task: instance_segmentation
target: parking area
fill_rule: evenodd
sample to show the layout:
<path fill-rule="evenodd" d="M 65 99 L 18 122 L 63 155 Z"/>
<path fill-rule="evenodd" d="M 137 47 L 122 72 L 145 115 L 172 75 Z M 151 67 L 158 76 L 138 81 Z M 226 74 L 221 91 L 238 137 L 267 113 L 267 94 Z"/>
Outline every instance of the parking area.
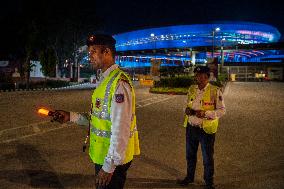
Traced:
<path fill-rule="evenodd" d="M 0 186 L 6 188 L 94 188 L 94 168 L 89 159 L 88 154 L 82 152 L 82 145 L 87 131 L 73 124 L 62 125 L 54 123 L 50 123 L 48 118 L 40 117 L 35 113 L 38 107 L 46 107 L 52 109 L 61 109 L 77 111 L 89 111 L 91 90 L 74 90 L 70 91 L 51 91 L 47 93 L 43 91 L 0 93 Z M 283 135 L 284 131 L 283 125 L 284 119 L 284 83 L 276 82 L 229 82 L 226 87 L 224 95 L 227 111 L 226 115 L 220 120 L 220 126 L 216 136 L 215 151 L 215 182 L 218 189 L 239 188 L 248 189 L 270 188 L 279 189 L 284 187 L 284 139 Z M 186 95 L 165 95 L 149 94 L 147 87 L 137 87 L 136 91 L 137 99 L 137 118 L 141 147 L 141 155 L 136 157 L 128 173 L 128 179 L 125 188 L 179 188 L 175 183 L 176 179 L 183 177 L 186 171 L 185 150 L 185 129 L 181 126 L 183 122 L 183 111 Z M 201 189 L 203 182 L 203 170 L 201 154 L 199 150 L 196 177 L 196 182 L 187 188 Z"/>

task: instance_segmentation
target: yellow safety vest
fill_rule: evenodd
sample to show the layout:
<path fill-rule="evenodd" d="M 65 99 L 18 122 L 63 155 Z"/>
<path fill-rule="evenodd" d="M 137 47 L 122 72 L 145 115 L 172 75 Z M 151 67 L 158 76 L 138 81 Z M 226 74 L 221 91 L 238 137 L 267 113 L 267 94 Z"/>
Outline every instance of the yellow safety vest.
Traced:
<path fill-rule="evenodd" d="M 216 109 L 216 105 L 217 93 L 218 87 L 211 84 L 209 84 L 206 88 L 202 98 L 202 102 L 201 110 L 207 111 L 208 110 L 214 110 Z M 209 134 L 212 134 L 217 132 L 218 125 L 219 119 L 217 118 L 215 119 L 203 119 L 202 123 L 202 127 L 205 132 Z M 188 102 L 187 107 L 192 108 L 193 101 L 195 100 L 196 96 L 196 91 L 197 85 L 192 85 L 189 89 L 188 98 Z M 186 114 L 184 122 L 184 127 L 186 127 L 188 122 L 188 117 Z"/>
<path fill-rule="evenodd" d="M 113 97 L 119 80 L 123 78 L 128 81 L 132 89 L 132 120 L 130 128 L 129 139 L 127 148 L 125 152 L 125 159 L 123 160 L 123 164 L 130 162 L 133 158 L 134 155 L 139 155 L 140 153 L 138 134 L 136 126 L 135 103 L 135 95 L 132 83 L 128 76 L 121 70 L 117 68 L 110 73 L 108 77 L 104 79 L 97 89 L 94 90 L 92 97 L 92 106 L 91 122 L 90 133 L 90 142 L 89 155 L 93 162 L 97 164 L 103 165 L 105 158 L 108 153 L 109 148 L 110 144 L 111 131 L 112 123 L 110 117 L 110 110 L 111 102 Z"/>

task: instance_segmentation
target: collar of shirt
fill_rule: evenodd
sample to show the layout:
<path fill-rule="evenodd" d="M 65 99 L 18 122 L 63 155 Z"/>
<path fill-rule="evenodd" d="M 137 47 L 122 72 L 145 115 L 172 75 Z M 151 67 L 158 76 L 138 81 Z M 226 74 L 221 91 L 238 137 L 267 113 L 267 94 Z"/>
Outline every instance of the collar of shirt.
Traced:
<path fill-rule="evenodd" d="M 102 77 L 104 78 L 108 76 L 112 71 L 118 68 L 118 65 L 117 64 L 113 64 L 112 66 L 108 68 L 104 73 L 103 71 Z"/>
<path fill-rule="evenodd" d="M 104 79 L 105 78 L 114 70 L 118 68 L 118 65 L 117 64 L 113 64 L 112 66 L 108 68 L 105 72 L 104 71 L 99 79 L 99 82 L 103 81 Z"/>
<path fill-rule="evenodd" d="M 198 87 L 198 85 L 196 85 L 197 92 L 204 92 L 205 90 L 209 85 L 209 84 L 208 82 L 204 88 L 200 90 Z"/>

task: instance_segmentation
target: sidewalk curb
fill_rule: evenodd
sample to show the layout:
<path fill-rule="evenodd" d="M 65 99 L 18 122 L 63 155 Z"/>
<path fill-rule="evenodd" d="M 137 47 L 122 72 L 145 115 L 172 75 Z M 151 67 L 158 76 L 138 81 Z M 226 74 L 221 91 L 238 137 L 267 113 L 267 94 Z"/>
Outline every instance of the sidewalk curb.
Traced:
<path fill-rule="evenodd" d="M 47 91 L 64 90 L 76 90 L 81 89 L 79 90 L 86 89 L 94 89 L 95 87 L 96 86 L 91 86 L 84 88 L 75 88 L 78 87 L 84 87 L 86 85 L 93 85 L 90 82 L 88 83 L 81 83 L 76 85 L 72 85 L 63 87 L 55 88 L 42 88 L 26 89 L 10 89 L 0 90 L 0 93 L 15 92 L 23 92 L 40 91 Z"/>

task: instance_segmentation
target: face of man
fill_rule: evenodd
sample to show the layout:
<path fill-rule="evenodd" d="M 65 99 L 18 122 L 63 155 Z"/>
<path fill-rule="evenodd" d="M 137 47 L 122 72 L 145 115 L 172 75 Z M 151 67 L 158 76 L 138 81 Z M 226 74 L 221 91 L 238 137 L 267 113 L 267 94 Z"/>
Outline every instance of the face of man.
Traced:
<path fill-rule="evenodd" d="M 208 82 L 208 75 L 205 73 L 196 73 L 196 76 L 195 77 L 198 85 L 203 86 L 205 86 Z"/>
<path fill-rule="evenodd" d="M 103 49 L 105 49 L 100 45 L 93 45 L 88 47 L 89 57 L 91 65 L 95 70 L 102 69 L 103 69 L 104 66 L 105 52 Z"/>

